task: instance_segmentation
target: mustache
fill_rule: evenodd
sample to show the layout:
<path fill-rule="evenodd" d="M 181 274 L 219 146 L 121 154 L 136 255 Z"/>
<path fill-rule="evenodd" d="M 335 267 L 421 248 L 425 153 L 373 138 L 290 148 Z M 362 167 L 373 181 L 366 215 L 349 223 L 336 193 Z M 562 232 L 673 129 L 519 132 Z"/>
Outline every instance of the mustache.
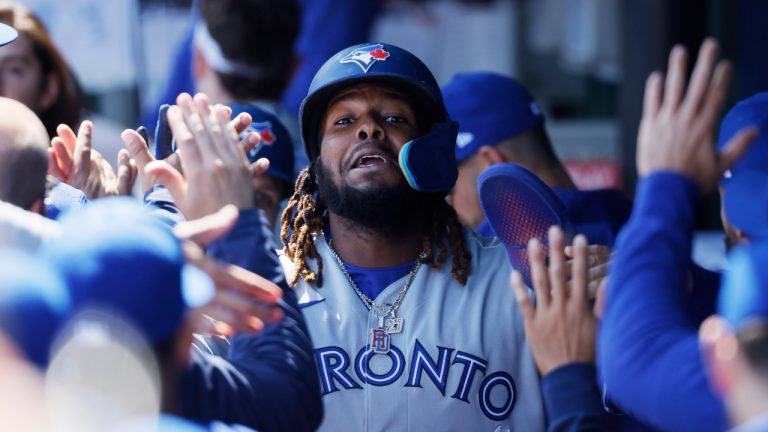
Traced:
<path fill-rule="evenodd" d="M 341 170 L 345 171 L 349 170 L 358 158 L 360 153 L 373 149 L 378 151 L 386 156 L 387 158 L 396 163 L 398 158 L 391 146 L 382 141 L 370 139 L 362 142 L 357 145 L 349 156 L 342 161 Z"/>

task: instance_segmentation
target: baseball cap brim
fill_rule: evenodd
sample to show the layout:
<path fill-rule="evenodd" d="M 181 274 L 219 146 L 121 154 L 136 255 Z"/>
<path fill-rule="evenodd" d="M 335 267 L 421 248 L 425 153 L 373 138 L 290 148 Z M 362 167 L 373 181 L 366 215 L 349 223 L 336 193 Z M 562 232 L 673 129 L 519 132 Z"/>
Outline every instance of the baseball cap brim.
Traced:
<path fill-rule="evenodd" d="M 506 247 L 509 259 L 515 269 L 521 272 L 526 283 L 531 287 L 530 272 L 530 265 L 527 254 L 527 245 L 531 238 L 537 238 L 546 247 L 549 228 L 554 225 L 560 226 L 569 236 L 572 230 L 564 205 L 550 188 L 531 172 L 514 164 L 505 163 L 495 165 L 485 170 L 480 176 L 478 182 L 478 192 L 483 210 L 493 230 L 498 238 Z"/>
<path fill-rule="evenodd" d="M 14 28 L 6 24 L 0 23 L 0 46 L 6 45 L 14 41 L 18 38 L 18 31 Z"/>

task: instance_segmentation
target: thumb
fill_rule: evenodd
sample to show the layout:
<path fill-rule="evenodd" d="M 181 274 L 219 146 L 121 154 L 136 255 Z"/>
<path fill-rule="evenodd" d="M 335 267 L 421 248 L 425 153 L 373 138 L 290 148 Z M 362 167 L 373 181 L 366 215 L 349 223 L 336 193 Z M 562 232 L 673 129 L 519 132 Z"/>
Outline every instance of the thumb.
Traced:
<path fill-rule="evenodd" d="M 143 169 L 150 162 L 154 160 L 147 147 L 146 141 L 143 138 L 138 132 L 130 129 L 126 129 L 121 134 L 121 138 L 127 149 L 130 154 L 130 158 L 135 160 L 139 169 Z"/>
<path fill-rule="evenodd" d="M 186 191 L 187 187 L 186 182 L 181 174 L 174 168 L 165 162 L 163 161 L 153 161 L 146 165 L 144 172 L 155 180 L 156 183 L 160 183 L 168 189 L 176 203 L 179 204 L 183 202 L 186 195 Z"/>
<path fill-rule="evenodd" d="M 728 142 L 722 152 L 720 153 L 719 172 L 721 174 L 733 166 L 744 154 L 748 149 L 752 143 L 759 135 L 759 130 L 755 127 L 750 127 L 741 130 L 732 138 Z"/>

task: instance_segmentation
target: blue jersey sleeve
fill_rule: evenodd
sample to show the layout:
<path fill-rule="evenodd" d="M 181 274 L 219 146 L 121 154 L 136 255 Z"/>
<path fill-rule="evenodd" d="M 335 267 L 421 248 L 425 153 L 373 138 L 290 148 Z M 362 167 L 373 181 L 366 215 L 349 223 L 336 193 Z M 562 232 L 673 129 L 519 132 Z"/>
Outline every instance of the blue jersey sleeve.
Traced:
<path fill-rule="evenodd" d="M 292 291 L 286 291 L 282 307 L 286 316 L 279 324 L 269 326 L 260 334 L 237 334 L 228 341 L 199 338 L 193 347 L 190 366 L 183 375 L 181 385 L 181 400 L 182 414 L 186 417 L 202 423 L 218 421 L 230 424 L 240 424 L 262 431 L 314 431 L 322 420 L 323 410 L 311 343 L 302 314 L 297 305 L 295 296 Z"/>
<path fill-rule="evenodd" d="M 603 406 L 600 392 L 596 384 L 596 371 L 594 365 L 577 363 L 563 366 L 556 369 L 541 378 L 542 394 L 547 412 L 548 432 L 611 431 L 618 430 L 618 419 L 606 411 Z"/>
<path fill-rule="evenodd" d="M 606 296 L 606 305 L 598 340 L 598 362 L 609 400 L 614 403 L 624 412 L 663 430 L 690 431 L 723 430 L 727 425 L 723 405 L 710 390 L 700 356 L 696 327 L 686 309 L 689 301 L 685 289 L 694 223 L 694 208 L 699 196 L 698 186 L 687 177 L 672 173 L 657 173 L 639 181 L 634 211 L 628 223 L 618 238 L 614 262 Z"/>
<path fill-rule="evenodd" d="M 288 286 L 277 255 L 274 237 L 263 211 L 256 209 L 241 210 L 238 220 L 232 230 L 221 238 L 209 245 L 207 253 L 212 256 L 222 261 L 239 266 L 260 275 L 287 290 Z"/>

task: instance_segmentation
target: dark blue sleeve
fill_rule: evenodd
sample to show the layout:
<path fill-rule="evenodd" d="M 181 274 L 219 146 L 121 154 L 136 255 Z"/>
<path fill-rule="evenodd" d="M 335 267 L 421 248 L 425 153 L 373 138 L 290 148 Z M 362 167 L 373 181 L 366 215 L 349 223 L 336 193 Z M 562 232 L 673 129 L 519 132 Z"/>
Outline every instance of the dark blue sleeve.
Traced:
<path fill-rule="evenodd" d="M 183 381 L 184 412 L 187 417 L 203 422 L 219 420 L 229 423 L 238 423 L 263 431 L 309 431 L 318 427 L 322 418 L 322 404 L 312 345 L 302 313 L 298 306 L 294 292 L 287 285 L 275 251 L 275 244 L 262 210 L 242 210 L 235 227 L 224 237 L 209 246 L 208 253 L 223 261 L 243 267 L 275 282 L 283 288 L 284 300 L 281 304 L 285 317 L 279 324 L 269 326 L 260 334 L 241 334 L 233 336 L 224 350 L 220 343 L 196 344 L 193 353 L 193 362 Z"/>
<path fill-rule="evenodd" d="M 182 415 L 203 424 L 216 420 L 231 424 L 240 424 L 262 431 L 314 431 L 322 420 L 323 410 L 311 343 L 302 314 L 292 290 L 284 292 L 283 309 L 286 317 L 278 324 L 269 326 L 260 334 L 239 334 L 234 336 L 223 349 L 221 343 L 202 343 L 205 339 L 198 339 L 193 348 L 191 364 L 182 377 L 181 392 Z"/>
<path fill-rule="evenodd" d="M 598 339 L 598 366 L 609 400 L 624 412 L 663 430 L 688 431 L 724 430 L 727 424 L 723 405 L 710 390 L 700 356 L 696 327 L 692 324 L 686 309 L 688 298 L 684 290 L 687 274 L 694 223 L 694 208 L 700 193 L 695 183 L 687 177 L 672 173 L 656 173 L 640 181 L 632 216 L 618 238 L 612 271 L 606 294 L 606 304 Z"/>
<path fill-rule="evenodd" d="M 280 286 L 284 289 L 288 289 L 287 283 L 276 253 L 276 246 L 273 235 L 263 211 L 256 209 L 241 210 L 236 226 L 226 235 L 208 246 L 208 254 L 222 261 L 239 266 L 258 274 Z"/>
<path fill-rule="evenodd" d="M 618 429 L 618 419 L 604 410 L 601 395 L 596 383 L 596 370 L 594 365 L 582 363 L 564 365 L 550 372 L 541 379 L 542 394 L 547 412 L 548 432 L 607 431 L 613 431 Z"/>

